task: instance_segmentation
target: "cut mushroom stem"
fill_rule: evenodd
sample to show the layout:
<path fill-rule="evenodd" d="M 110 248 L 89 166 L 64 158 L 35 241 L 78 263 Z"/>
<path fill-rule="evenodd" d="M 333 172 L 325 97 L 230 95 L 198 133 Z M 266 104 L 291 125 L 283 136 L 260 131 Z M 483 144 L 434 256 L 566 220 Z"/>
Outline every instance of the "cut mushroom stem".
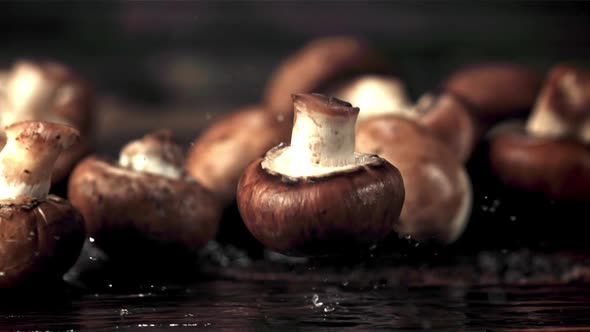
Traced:
<path fill-rule="evenodd" d="M 180 179 L 184 173 L 183 172 L 184 154 L 182 148 L 172 139 L 172 133 L 168 130 L 162 130 L 145 136 L 141 139 L 130 142 L 121 150 L 119 161 L 120 166 L 132 169 L 136 171 L 149 173 L 159 175 L 173 179 Z"/>
<path fill-rule="evenodd" d="M 552 70 L 538 99 L 532 114 L 527 122 L 526 129 L 529 134 L 540 137 L 569 138 L 579 139 L 586 143 L 590 143 L 590 72 L 579 68 L 564 66 L 558 66 Z"/>
<path fill-rule="evenodd" d="M 272 173 L 278 173 L 292 178 L 324 176 L 343 171 L 353 170 L 363 165 L 374 161 L 375 156 L 355 153 L 355 125 L 359 109 L 344 101 L 319 94 L 294 94 L 293 99 L 295 111 L 293 128 L 290 146 L 279 146 L 269 151 L 261 166 Z"/>
<path fill-rule="evenodd" d="M 79 139 L 79 132 L 70 126 L 46 122 L 26 121 L 14 124 L 6 128 L 7 143 L 0 153 L 0 200 L 13 200 L 18 198 L 25 197 L 42 200 L 47 197 L 50 187 L 52 173 L 54 164 L 60 153 L 74 144 Z"/>

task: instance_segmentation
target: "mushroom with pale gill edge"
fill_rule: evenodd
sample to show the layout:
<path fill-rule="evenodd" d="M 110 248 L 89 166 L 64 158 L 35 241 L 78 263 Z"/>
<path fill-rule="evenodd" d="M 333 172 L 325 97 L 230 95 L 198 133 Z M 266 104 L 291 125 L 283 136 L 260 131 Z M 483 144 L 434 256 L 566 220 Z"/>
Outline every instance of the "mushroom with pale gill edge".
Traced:
<path fill-rule="evenodd" d="M 490 162 L 493 171 L 505 184 L 531 192 L 542 193 L 553 199 L 560 199 L 585 202 L 590 201 L 590 71 L 575 67 L 562 65 L 554 68 L 549 74 L 542 91 L 537 100 L 535 107 L 526 124 L 499 127 L 490 134 Z"/>
<path fill-rule="evenodd" d="M 102 249 L 113 259 L 138 261 L 141 255 L 149 261 L 162 262 L 168 259 L 171 252 L 189 256 L 213 238 L 217 232 L 220 215 L 220 209 L 215 196 L 183 171 L 184 154 L 181 148 L 173 140 L 168 130 L 145 135 L 142 139 L 128 143 L 122 150 L 117 164 L 95 156 L 90 156 L 77 165 L 72 174 L 69 185 L 68 194 L 73 205 L 77 207 L 84 216 L 89 234 L 95 239 L 95 244 Z"/>
<path fill-rule="evenodd" d="M 268 151 L 266 155 L 250 164 L 241 177 L 238 186 L 238 206 L 245 224 L 255 237 L 271 249 L 284 253 L 296 255 L 318 255 L 333 254 L 368 246 L 382 239 L 391 232 L 393 224 L 397 221 L 404 199 L 404 186 L 399 170 L 378 156 L 355 152 L 355 124 L 359 109 L 337 99 L 315 94 L 297 94 L 293 96 L 294 110 L 294 121 L 290 145 L 280 145 Z"/>
<path fill-rule="evenodd" d="M 94 99 L 92 90 L 87 83 L 70 69 L 56 62 L 43 62 L 19 61 L 0 78 L 0 146 L 4 145 L 5 139 L 3 131 L 5 127 L 17 122 L 30 120 L 47 121 L 71 125 L 80 131 L 81 135 L 77 143 L 60 155 L 55 164 L 52 179 L 54 185 L 66 179 L 76 162 L 89 152 L 91 148 L 91 138 L 94 125 L 93 117 Z"/>
<path fill-rule="evenodd" d="M 11 288 L 21 284 L 54 282 L 59 281 L 68 268 L 74 263 L 80 253 L 85 236 L 84 223 L 79 212 L 65 200 L 53 195 L 48 195 L 49 191 L 53 166 L 61 152 L 77 142 L 79 135 L 78 130 L 66 125 L 34 121 L 24 121 L 5 127 L 6 143 L 0 154 L 0 288 Z"/>
<path fill-rule="evenodd" d="M 360 108 L 358 124 L 375 116 L 391 114 L 402 116 L 415 121 L 426 128 L 443 142 L 457 155 L 459 160 L 463 162 L 468 160 L 481 134 L 479 127 L 472 115 L 470 109 L 453 94 L 442 92 L 438 94 L 430 93 L 422 95 L 415 104 L 411 100 L 407 94 L 404 83 L 398 77 L 383 75 L 364 75 L 355 79 L 330 88 L 329 92 L 338 98 L 349 101 Z"/>

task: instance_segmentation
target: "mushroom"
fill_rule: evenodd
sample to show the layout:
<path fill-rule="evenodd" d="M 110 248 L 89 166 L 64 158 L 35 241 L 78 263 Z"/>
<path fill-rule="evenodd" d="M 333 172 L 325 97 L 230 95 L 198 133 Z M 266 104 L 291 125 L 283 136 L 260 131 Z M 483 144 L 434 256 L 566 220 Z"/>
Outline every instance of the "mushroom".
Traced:
<path fill-rule="evenodd" d="M 235 201 L 237 184 L 241 174 L 251 162 L 260 157 L 273 146 L 287 141 L 292 122 L 291 118 L 283 115 L 273 114 L 261 106 L 250 106 L 235 111 L 224 117 L 212 125 L 194 141 L 187 157 L 185 168 L 196 180 L 209 190 L 216 194 L 226 206 Z"/>
<path fill-rule="evenodd" d="M 491 125 L 498 121 L 508 118 L 527 114 L 533 106 L 542 82 L 540 75 L 526 67 L 510 63 L 496 62 L 467 66 L 453 73 L 442 85 L 443 89 L 458 96 L 468 103 L 474 111 L 474 116 L 484 125 Z"/>
<path fill-rule="evenodd" d="M 414 105 L 407 95 L 406 89 L 402 81 L 393 76 L 379 75 L 364 75 L 334 88 L 329 92 L 340 99 L 349 101 L 360 108 L 359 119 L 358 123 L 375 116 L 386 114 L 394 114 L 415 120 L 425 127 L 441 140 L 446 143 L 462 162 L 466 161 L 470 156 L 473 149 L 482 134 L 468 107 L 452 94 L 443 92 L 439 94 L 424 94 Z"/>
<path fill-rule="evenodd" d="M 117 164 L 95 156 L 88 157 L 78 164 L 71 175 L 68 192 L 72 204 L 79 209 L 85 219 L 89 235 L 95 239 L 95 244 L 115 260 L 119 259 L 125 261 L 131 257 L 135 262 L 142 254 L 145 259 L 161 262 L 169 258 L 171 253 L 182 255 L 189 255 L 203 246 L 216 235 L 221 210 L 212 193 L 207 190 L 183 171 L 184 158 L 182 149 L 174 142 L 169 131 L 161 131 L 146 135 L 142 139 L 128 143 L 121 151 Z"/>
<path fill-rule="evenodd" d="M 55 62 L 42 62 L 18 61 L 0 83 L 0 148 L 5 142 L 3 128 L 19 121 L 32 120 L 41 120 L 71 125 L 80 131 L 82 135 L 80 140 L 70 149 L 61 154 L 55 164 L 52 180 L 52 185 L 65 180 L 75 163 L 90 151 L 93 122 L 93 94 L 87 83 L 68 68 Z"/>
<path fill-rule="evenodd" d="M 81 214 L 62 198 L 48 194 L 53 166 L 60 153 L 74 144 L 78 140 L 79 134 L 77 130 L 69 126 L 47 122 L 25 121 L 5 127 L 6 143 L 0 154 L 0 289 L 11 288 L 27 283 L 58 281 L 79 256 L 84 240 L 84 224 Z"/>
<path fill-rule="evenodd" d="M 404 180 L 406 197 L 399 220 L 394 226 L 394 230 L 401 235 L 407 236 L 419 241 L 430 241 L 446 244 L 453 242 L 461 235 L 468 221 L 472 200 L 472 193 L 470 180 L 464 168 L 453 152 L 428 129 L 410 118 L 393 114 L 387 114 L 370 118 L 360 123 L 357 129 L 357 151 L 378 154 L 391 163 L 397 166 Z"/>
<path fill-rule="evenodd" d="M 590 196 L 590 71 L 575 67 L 562 65 L 554 68 L 549 74 L 542 91 L 538 98 L 534 109 L 525 126 L 515 125 L 496 130 L 490 136 L 490 160 L 493 171 L 504 183 L 527 191 L 541 193 L 553 199 L 589 202 Z"/>
<path fill-rule="evenodd" d="M 404 198 L 404 187 L 399 171 L 385 160 L 375 155 L 355 153 L 355 124 L 359 109 L 343 101 L 317 94 L 294 94 L 293 99 L 295 116 L 290 145 L 280 145 L 267 152 L 265 156 L 251 163 L 240 178 L 237 197 L 240 213 L 247 227 L 258 240 L 275 251 L 297 255 L 319 255 L 337 253 L 371 244 L 384 238 L 392 229 L 392 225 L 397 221 Z"/>
<path fill-rule="evenodd" d="M 305 92 L 322 91 L 329 85 L 348 79 L 362 73 L 383 72 L 390 72 L 389 64 L 364 40 L 353 37 L 327 37 L 313 40 L 293 55 L 289 57 L 278 66 L 266 86 L 263 99 L 269 110 L 277 113 L 292 114 L 292 102 L 289 97 L 295 91 Z"/>

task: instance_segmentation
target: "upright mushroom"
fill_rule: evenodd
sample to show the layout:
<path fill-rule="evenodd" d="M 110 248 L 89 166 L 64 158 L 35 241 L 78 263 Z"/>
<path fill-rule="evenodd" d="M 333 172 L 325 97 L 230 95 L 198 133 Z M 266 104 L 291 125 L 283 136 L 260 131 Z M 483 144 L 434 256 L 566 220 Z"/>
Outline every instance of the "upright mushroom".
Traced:
<path fill-rule="evenodd" d="M 255 237 L 273 250 L 289 254 L 308 255 L 318 255 L 343 252 L 361 246 L 367 246 L 385 237 L 391 230 L 399 215 L 404 198 L 403 182 L 398 170 L 382 158 L 375 155 L 355 153 L 355 123 L 359 110 L 340 100 L 316 94 L 295 94 L 293 98 L 295 116 L 290 145 L 280 145 L 268 151 L 266 155 L 250 164 L 240 179 L 238 186 L 238 206 L 244 222 Z"/>
<path fill-rule="evenodd" d="M 538 98 L 534 109 L 525 126 L 515 126 L 495 131 L 490 138 L 490 159 L 492 168 L 496 175 L 505 183 L 521 189 L 544 194 L 551 198 L 586 202 L 590 202 L 590 71 L 571 66 L 560 65 L 555 67 L 549 74 L 542 91 Z"/>
<path fill-rule="evenodd" d="M 327 37 L 317 39 L 310 42 L 301 49 L 281 63 L 276 69 L 266 86 L 263 99 L 270 111 L 282 114 L 291 114 L 292 108 L 291 94 L 298 91 L 303 92 L 324 91 L 328 86 L 361 74 L 391 71 L 390 66 L 376 50 L 372 48 L 366 40 L 354 37 Z"/>
<path fill-rule="evenodd" d="M 0 146 L 4 145 L 5 140 L 3 128 L 19 121 L 32 120 L 39 120 L 67 124 L 73 126 L 81 132 L 81 138 L 72 148 L 65 151 L 56 161 L 51 183 L 55 184 L 65 179 L 75 164 L 79 160 L 90 151 L 90 144 L 93 126 L 93 98 L 91 89 L 85 81 L 67 67 L 54 62 L 42 62 L 18 61 L 0 83 Z"/>
<path fill-rule="evenodd" d="M 11 288 L 24 283 L 33 282 L 45 282 L 59 280 L 69 267 L 73 264 L 80 253 L 84 239 L 84 224 L 81 215 L 64 199 L 48 194 L 53 166 L 61 152 L 77 142 L 79 135 L 77 130 L 69 126 L 45 122 L 25 121 L 8 126 L 5 130 L 6 136 L 6 143 L 0 154 L 0 288 Z"/>
<path fill-rule="evenodd" d="M 172 139 L 170 131 L 161 131 L 147 135 L 139 140 L 128 143 L 121 151 L 118 163 L 113 163 L 95 156 L 90 156 L 78 164 L 72 174 L 69 185 L 68 194 L 72 202 L 81 212 L 85 219 L 89 235 L 95 239 L 95 243 L 114 259 L 138 261 L 139 257 L 152 262 L 163 262 L 169 259 L 169 254 L 189 255 L 203 246 L 214 237 L 218 227 L 220 209 L 214 195 L 185 173 L 183 169 L 184 159 L 183 151 Z"/>

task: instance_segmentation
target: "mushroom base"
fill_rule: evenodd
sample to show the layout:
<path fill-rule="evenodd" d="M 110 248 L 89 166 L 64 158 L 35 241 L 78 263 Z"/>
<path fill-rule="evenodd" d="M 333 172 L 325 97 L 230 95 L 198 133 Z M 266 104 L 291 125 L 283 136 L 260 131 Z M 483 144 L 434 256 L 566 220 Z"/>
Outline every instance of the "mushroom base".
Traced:
<path fill-rule="evenodd" d="M 582 143 L 573 140 L 536 137 L 525 134 L 523 127 L 519 127 L 499 133 L 490 139 L 490 149 L 489 156 L 492 170 L 503 183 L 526 191 L 544 194 L 551 198 L 559 200 L 567 200 L 583 202 L 590 202 L 590 148 Z"/>
<path fill-rule="evenodd" d="M 81 214 L 66 201 L 56 196 L 50 195 L 43 201 L 33 201 L 26 204 L 0 204 L 0 289 L 11 288 L 26 284 L 46 283 L 53 281 L 60 281 L 64 273 L 74 264 L 80 252 L 85 238 L 84 223 Z"/>
<path fill-rule="evenodd" d="M 399 217 L 404 198 L 403 182 L 399 171 L 392 165 L 384 161 L 378 165 L 367 165 L 352 173 L 335 174 L 310 181 L 284 181 L 284 177 L 270 174 L 261 167 L 262 158 L 249 165 L 238 183 L 238 206 L 244 222 L 254 237 L 273 250 L 290 255 L 315 256 L 338 254 L 369 246 L 382 239 L 392 231 L 393 225 Z"/>

